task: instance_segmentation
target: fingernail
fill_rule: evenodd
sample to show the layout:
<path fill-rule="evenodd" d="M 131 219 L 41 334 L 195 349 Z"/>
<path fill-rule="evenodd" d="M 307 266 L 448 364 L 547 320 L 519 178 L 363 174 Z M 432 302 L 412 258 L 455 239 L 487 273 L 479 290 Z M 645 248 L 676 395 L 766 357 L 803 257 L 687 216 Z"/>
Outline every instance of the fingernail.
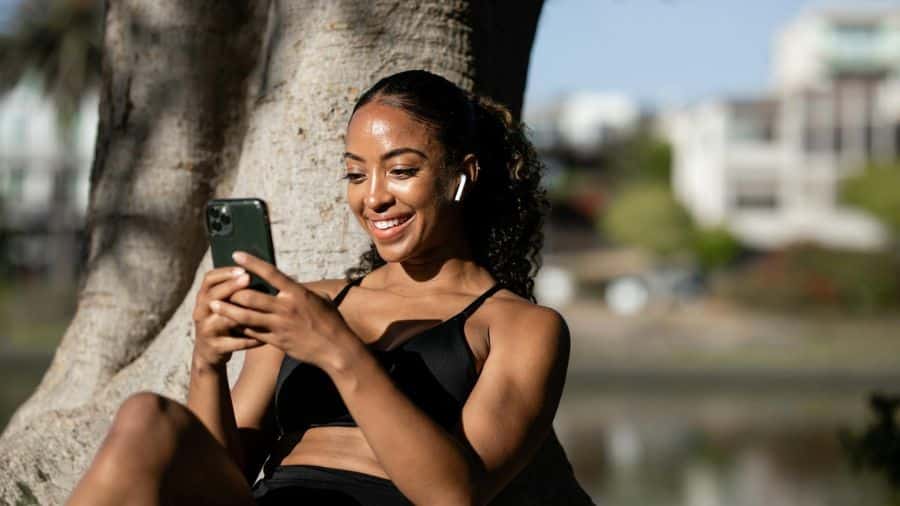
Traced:
<path fill-rule="evenodd" d="M 234 277 L 238 277 L 245 273 L 246 271 L 242 268 L 236 268 L 231 271 L 232 276 Z"/>
<path fill-rule="evenodd" d="M 213 301 L 210 303 L 210 307 L 213 311 L 217 311 L 220 309 L 221 305 L 222 304 L 218 301 Z"/>
<path fill-rule="evenodd" d="M 249 281 L 249 276 L 247 275 L 243 275 L 239 277 L 238 276 L 237 281 L 239 284 L 243 284 Z"/>
<path fill-rule="evenodd" d="M 244 253 L 240 252 L 234 252 L 232 256 L 233 259 L 237 262 L 242 262 L 246 259 L 246 255 Z"/>

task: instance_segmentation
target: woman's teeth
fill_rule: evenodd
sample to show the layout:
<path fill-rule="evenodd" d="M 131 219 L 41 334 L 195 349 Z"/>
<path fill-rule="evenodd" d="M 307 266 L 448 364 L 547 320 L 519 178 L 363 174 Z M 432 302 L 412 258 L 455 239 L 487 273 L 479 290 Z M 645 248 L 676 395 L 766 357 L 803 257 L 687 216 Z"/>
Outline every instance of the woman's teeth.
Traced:
<path fill-rule="evenodd" d="M 399 218 L 395 219 L 378 221 L 372 221 L 375 227 L 380 230 L 385 230 L 399 225 L 406 221 L 406 218 Z"/>

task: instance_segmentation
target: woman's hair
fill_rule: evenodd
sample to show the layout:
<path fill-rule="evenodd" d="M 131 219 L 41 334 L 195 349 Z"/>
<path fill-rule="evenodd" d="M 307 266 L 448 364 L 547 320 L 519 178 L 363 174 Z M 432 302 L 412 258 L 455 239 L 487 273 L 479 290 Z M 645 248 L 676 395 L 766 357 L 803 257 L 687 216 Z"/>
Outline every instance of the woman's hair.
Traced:
<path fill-rule="evenodd" d="M 540 266 L 540 252 L 543 244 L 542 223 L 549 203 L 540 184 L 542 165 L 523 128 L 505 107 L 486 98 L 467 92 L 441 76 L 422 70 L 411 70 L 391 75 L 379 81 L 362 95 L 355 104 L 353 112 L 372 101 L 399 108 L 431 129 L 443 146 L 448 167 L 460 164 L 467 153 L 474 153 L 480 168 L 477 182 L 471 186 L 463 203 L 464 227 L 475 261 L 486 269 L 506 288 L 533 302 L 533 278 Z M 348 279 L 356 279 L 385 264 L 372 243 L 369 250 L 361 255 L 358 265 L 346 271 Z"/>

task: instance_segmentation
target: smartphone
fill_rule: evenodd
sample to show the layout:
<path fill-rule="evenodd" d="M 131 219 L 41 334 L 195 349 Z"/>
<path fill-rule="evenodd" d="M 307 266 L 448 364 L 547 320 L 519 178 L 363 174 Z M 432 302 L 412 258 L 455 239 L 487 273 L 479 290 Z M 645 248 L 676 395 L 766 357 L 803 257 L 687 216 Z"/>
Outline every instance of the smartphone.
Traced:
<path fill-rule="evenodd" d="M 205 223 L 214 267 L 236 266 L 231 255 L 236 251 L 245 251 L 275 266 L 275 258 L 267 206 L 263 200 L 256 198 L 240 198 L 236 199 L 213 199 L 207 203 L 205 211 Z M 249 287 L 274 296 L 278 291 L 251 271 Z"/>

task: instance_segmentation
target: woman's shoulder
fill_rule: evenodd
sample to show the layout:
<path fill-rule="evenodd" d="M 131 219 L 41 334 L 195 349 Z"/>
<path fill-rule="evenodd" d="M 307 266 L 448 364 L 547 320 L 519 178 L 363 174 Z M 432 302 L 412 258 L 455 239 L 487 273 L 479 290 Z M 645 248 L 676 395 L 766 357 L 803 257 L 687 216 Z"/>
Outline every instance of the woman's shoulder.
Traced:
<path fill-rule="evenodd" d="M 563 316 L 555 309 L 537 304 L 507 289 L 501 289 L 485 303 L 485 312 L 489 322 L 491 335 L 502 336 L 506 335 L 522 337 L 530 337 L 537 340 L 568 340 L 568 330 Z"/>
<path fill-rule="evenodd" d="M 303 283 L 304 287 L 320 295 L 329 299 L 334 299 L 337 295 L 348 283 L 347 279 L 339 278 L 334 279 L 326 279 Z"/>

